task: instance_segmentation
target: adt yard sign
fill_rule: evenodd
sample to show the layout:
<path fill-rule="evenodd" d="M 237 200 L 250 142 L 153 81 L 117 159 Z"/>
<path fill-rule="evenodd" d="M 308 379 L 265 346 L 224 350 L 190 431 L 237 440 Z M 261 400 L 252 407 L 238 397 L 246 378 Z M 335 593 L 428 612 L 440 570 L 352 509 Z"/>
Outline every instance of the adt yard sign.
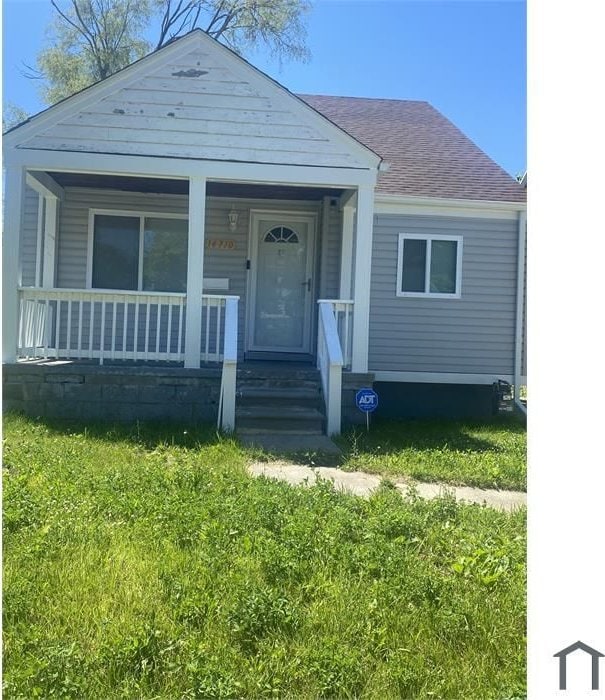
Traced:
<path fill-rule="evenodd" d="M 378 406 L 378 395 L 371 388 L 363 388 L 356 393 L 356 405 L 362 412 L 369 413 L 374 411 Z"/>

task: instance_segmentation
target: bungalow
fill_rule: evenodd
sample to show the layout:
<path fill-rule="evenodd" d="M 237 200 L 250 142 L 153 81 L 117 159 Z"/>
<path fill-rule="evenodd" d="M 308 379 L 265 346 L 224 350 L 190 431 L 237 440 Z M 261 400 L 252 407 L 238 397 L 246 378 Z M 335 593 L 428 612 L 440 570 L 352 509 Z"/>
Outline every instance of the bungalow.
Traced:
<path fill-rule="evenodd" d="M 217 419 L 223 429 L 307 429 L 338 433 L 343 421 L 355 420 L 355 390 L 373 384 L 380 396 L 380 411 L 394 415 L 475 414 L 491 410 L 494 386 L 500 379 L 518 386 L 525 381 L 524 328 L 525 190 L 426 102 L 294 94 L 197 29 L 100 82 L 34 116 L 4 135 L 4 161 L 6 176 L 3 270 L 3 343 L 4 407 L 37 414 L 115 418 Z"/>

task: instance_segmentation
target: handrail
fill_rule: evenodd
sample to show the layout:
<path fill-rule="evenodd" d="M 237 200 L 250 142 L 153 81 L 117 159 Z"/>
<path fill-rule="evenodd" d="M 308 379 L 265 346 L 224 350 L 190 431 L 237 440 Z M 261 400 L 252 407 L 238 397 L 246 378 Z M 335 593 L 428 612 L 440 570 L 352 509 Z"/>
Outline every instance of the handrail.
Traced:
<path fill-rule="evenodd" d="M 321 378 L 327 417 L 327 435 L 339 434 L 341 429 L 341 402 L 343 355 L 339 338 L 333 303 L 329 301 L 319 301 L 319 310 L 317 360 Z"/>
<path fill-rule="evenodd" d="M 235 409 L 236 395 L 237 361 L 238 317 L 238 297 L 231 296 L 225 300 L 225 324 L 223 346 L 223 360 L 217 427 L 227 432 L 233 432 L 235 428 Z"/>
<path fill-rule="evenodd" d="M 328 299 L 321 299 L 317 302 L 321 304 L 325 303 L 330 305 L 336 319 L 337 328 L 343 356 L 343 368 L 351 369 L 352 357 L 352 344 L 353 314 L 354 300 Z"/>

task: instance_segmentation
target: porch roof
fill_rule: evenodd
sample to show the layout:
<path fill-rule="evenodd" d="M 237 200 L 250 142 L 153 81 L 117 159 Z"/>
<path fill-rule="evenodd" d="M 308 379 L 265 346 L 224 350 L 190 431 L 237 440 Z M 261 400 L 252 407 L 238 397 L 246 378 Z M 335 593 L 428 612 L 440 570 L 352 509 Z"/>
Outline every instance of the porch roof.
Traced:
<path fill-rule="evenodd" d="M 179 179 L 135 177 L 89 173 L 75 173 L 48 171 L 49 175 L 62 187 L 78 187 L 100 189 L 108 189 L 144 193 L 189 195 L 189 180 Z M 207 181 L 206 194 L 210 197 L 226 197 L 241 198 L 319 201 L 325 196 L 339 197 L 345 190 L 337 188 L 292 186 L 284 185 L 268 185 L 242 182 L 238 183 L 217 182 Z"/>

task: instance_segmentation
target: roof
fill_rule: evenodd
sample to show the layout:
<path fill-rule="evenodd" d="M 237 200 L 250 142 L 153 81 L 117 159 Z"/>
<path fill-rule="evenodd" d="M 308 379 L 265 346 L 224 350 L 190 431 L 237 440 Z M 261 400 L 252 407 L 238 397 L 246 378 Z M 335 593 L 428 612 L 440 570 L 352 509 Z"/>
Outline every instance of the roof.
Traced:
<path fill-rule="evenodd" d="M 224 61 L 230 55 L 281 90 L 296 102 L 300 99 L 320 115 L 323 128 L 334 125 L 354 139 L 348 142 L 348 149 L 355 149 L 359 144 L 365 158 L 381 157 L 390 168 L 378 173 L 377 193 L 390 195 L 511 202 L 525 202 L 526 189 L 494 162 L 453 124 L 427 102 L 417 101 L 312 95 L 295 95 L 200 30 L 193 31 L 105 79 L 43 111 L 6 133 L 10 133 L 44 126 L 41 122 L 89 99 L 116 86 L 161 54 L 168 60 L 173 53 L 197 41 L 214 42 L 224 53 Z"/>
<path fill-rule="evenodd" d="M 526 190 L 489 157 L 453 124 L 427 102 L 419 101 L 314 95 L 302 94 L 298 96 L 366 146 L 381 156 L 390 168 L 378 175 L 377 193 L 414 196 L 516 202 L 525 202 Z"/>

